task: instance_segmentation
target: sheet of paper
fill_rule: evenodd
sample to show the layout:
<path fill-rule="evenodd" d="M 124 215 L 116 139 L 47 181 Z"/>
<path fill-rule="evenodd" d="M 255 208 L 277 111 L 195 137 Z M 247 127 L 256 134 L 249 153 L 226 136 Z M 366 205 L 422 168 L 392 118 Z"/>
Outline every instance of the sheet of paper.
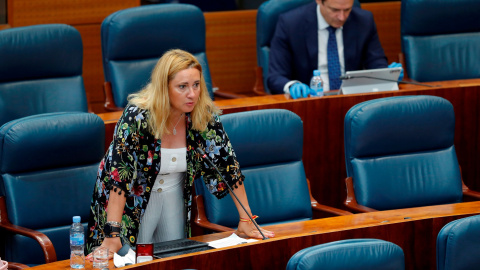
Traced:
<path fill-rule="evenodd" d="M 234 233 L 231 236 L 221 239 L 209 242 L 208 241 L 209 246 L 210 246 L 214 248 L 220 248 L 232 246 L 240 244 L 248 243 L 258 241 L 257 239 L 245 239 L 238 236 Z"/>
<path fill-rule="evenodd" d="M 129 249 L 127 254 L 124 256 L 122 256 L 116 253 L 114 253 L 114 264 L 117 268 L 126 266 L 127 265 L 131 265 L 135 264 L 135 258 L 136 252 L 131 249 Z"/>

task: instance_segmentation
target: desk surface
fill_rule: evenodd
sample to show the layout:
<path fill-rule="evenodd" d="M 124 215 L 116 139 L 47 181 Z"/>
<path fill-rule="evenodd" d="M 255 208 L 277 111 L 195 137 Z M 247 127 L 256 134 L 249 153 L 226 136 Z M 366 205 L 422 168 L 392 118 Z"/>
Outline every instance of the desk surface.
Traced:
<path fill-rule="evenodd" d="M 377 238 L 392 242 L 400 246 L 404 250 L 407 269 L 436 269 L 435 249 L 437 234 L 444 225 L 453 220 L 472 215 L 480 214 L 480 202 L 467 202 L 463 203 L 376 212 L 329 218 L 264 227 L 275 232 L 277 237 L 266 240 L 225 248 L 205 251 L 162 259 L 123 268 L 121 269 L 184 269 L 188 268 L 201 269 L 284 269 L 290 257 L 299 250 L 311 246 L 323 243 L 345 239 L 358 238 Z M 69 269 L 69 261 L 65 260 L 32 268 L 38 270 Z M 191 239 L 207 242 L 227 237 L 230 233 L 219 233 L 210 235 L 198 236 Z M 86 270 L 92 269 L 92 264 L 87 261 Z M 110 269 L 114 268 L 111 261 Z"/>
<path fill-rule="evenodd" d="M 394 91 L 360 94 L 330 96 L 292 100 L 282 95 L 273 95 L 227 100 L 215 101 L 216 105 L 222 109 L 224 114 L 246 111 L 277 108 L 290 110 L 300 116 L 304 125 L 304 141 L 303 158 L 306 174 L 311 183 L 312 194 L 320 203 L 339 208 L 343 207 L 343 202 L 346 196 L 344 179 L 346 178 L 346 171 L 344 153 L 343 130 L 344 116 L 351 107 L 361 102 L 378 98 L 403 95 L 433 95 L 445 98 L 453 104 L 456 116 L 455 139 L 455 146 L 465 184 L 474 190 L 480 190 L 480 165 L 480 145 L 478 141 L 480 134 L 478 127 L 480 120 L 480 79 L 435 82 L 426 83 L 437 87 L 430 87 L 401 84 L 401 91 Z M 121 115 L 121 111 L 116 113 L 98 114 L 106 122 L 106 145 L 110 144 L 115 124 Z"/>

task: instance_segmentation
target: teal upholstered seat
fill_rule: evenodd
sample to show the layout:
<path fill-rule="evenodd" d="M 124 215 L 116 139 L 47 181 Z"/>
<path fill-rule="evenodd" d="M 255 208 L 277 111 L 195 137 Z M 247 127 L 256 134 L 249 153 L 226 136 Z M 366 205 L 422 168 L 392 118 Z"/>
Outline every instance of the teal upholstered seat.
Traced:
<path fill-rule="evenodd" d="M 405 264 L 404 253 L 401 248 L 393 243 L 377 239 L 349 239 L 322 244 L 303 249 L 292 256 L 287 265 L 287 270 L 313 270 L 318 269 L 341 270 L 345 269 L 366 270 L 405 270 Z"/>
<path fill-rule="evenodd" d="M 479 243 L 480 235 L 480 215 L 476 215 L 456 220 L 449 223 L 442 228 L 437 237 L 437 243 L 436 247 L 437 251 L 437 270 L 450 270 L 473 269 L 477 269 L 480 264 L 480 247 Z"/>
<path fill-rule="evenodd" d="M 312 208 L 316 210 L 326 212 L 330 215 L 346 215 L 351 213 L 330 207 L 319 205 L 311 196 L 302 161 L 303 147 L 303 124 L 299 116 L 287 110 L 272 109 L 228 114 L 220 117 L 237 156 L 242 172 L 246 177 L 244 183 L 249 203 L 253 214 L 259 216 L 258 223 L 262 225 L 308 220 L 313 218 Z M 195 218 L 196 224 L 209 229 L 224 231 L 231 230 L 237 226 L 239 221 L 239 216 L 230 195 L 223 199 L 219 200 L 208 191 L 203 182 L 196 180 L 195 185 L 197 196 L 195 200 L 198 214 Z M 220 225 L 220 227 L 212 228 L 212 224 Z"/>
<path fill-rule="evenodd" d="M 157 4 L 130 8 L 118 11 L 110 15 L 101 24 L 101 40 L 103 60 L 103 66 L 106 84 L 105 85 L 106 98 L 105 108 L 113 110 L 121 110 L 127 105 L 127 96 L 142 89 L 149 81 L 152 70 L 159 59 L 165 52 L 171 49 L 181 49 L 189 52 L 195 56 L 202 65 L 203 73 L 209 93 L 213 99 L 212 82 L 206 52 L 205 21 L 203 13 L 198 7 L 187 4 Z"/>
<path fill-rule="evenodd" d="M 398 96 L 395 97 L 375 99 L 355 105 L 346 113 L 344 127 L 345 153 L 347 172 L 347 196 L 346 205 L 355 211 L 365 212 L 374 210 L 385 210 L 443 204 L 457 203 L 462 201 L 463 195 L 471 195 L 480 198 L 480 193 L 467 190 L 463 185 L 454 144 L 455 124 L 454 108 L 448 100 L 433 96 Z"/>
<path fill-rule="evenodd" d="M 87 112 L 88 108 L 82 73 L 83 47 L 80 33 L 73 27 L 62 24 L 46 24 L 31 26 L 10 28 L 0 31 L 0 126 L 9 121 L 31 115 L 55 112 L 70 111 Z"/>
<path fill-rule="evenodd" d="M 99 163 L 104 153 L 105 125 L 98 115 L 87 113 L 65 112 L 34 115 L 11 121 L 0 128 L 0 205 L 1 213 L 0 228 L 1 232 L 0 249 L 5 251 L 1 258 L 9 261 L 32 265 L 68 259 L 70 254 L 69 243 L 69 227 L 72 223 L 72 217 L 76 215 L 81 216 L 85 229 L 89 213 L 90 203 Z"/>
<path fill-rule="evenodd" d="M 408 76 L 413 80 L 422 81 L 437 81 L 461 79 L 480 78 L 480 35 L 480 22 L 477 18 L 480 11 L 480 2 L 468 0 L 401 0 L 401 35 L 402 49 L 405 59 Z"/>

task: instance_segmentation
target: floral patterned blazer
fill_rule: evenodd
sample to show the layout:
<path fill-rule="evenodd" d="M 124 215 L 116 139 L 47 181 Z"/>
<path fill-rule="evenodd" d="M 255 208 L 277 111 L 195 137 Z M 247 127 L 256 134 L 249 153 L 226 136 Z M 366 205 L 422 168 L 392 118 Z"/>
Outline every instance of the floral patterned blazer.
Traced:
<path fill-rule="evenodd" d="M 113 140 L 99 166 L 91 204 L 86 246 L 87 252 L 91 252 L 92 248 L 101 244 L 105 236 L 103 230 L 108 217 L 106 212 L 110 192 L 117 192 L 126 196 L 126 202 L 122 219 L 121 239 L 123 244 L 135 245 L 139 227 L 150 197 L 152 187 L 160 170 L 161 148 L 161 141 L 155 138 L 151 131 L 147 120 L 150 114 L 148 110 L 141 109 L 133 105 L 127 105 L 115 128 Z M 201 132 L 193 129 L 190 114 L 186 114 L 187 127 L 187 170 L 184 191 L 185 206 L 188 211 L 185 232 L 187 238 L 190 234 L 190 216 L 192 196 L 192 186 L 195 179 L 199 178 L 203 180 L 209 191 L 220 199 L 228 194 L 228 189 L 224 183 L 213 168 L 209 167 L 195 150 L 200 146 L 216 165 L 224 178 L 233 187 L 242 183 L 244 179 L 234 152 L 228 137 L 218 116 L 214 115 L 206 130 Z"/>

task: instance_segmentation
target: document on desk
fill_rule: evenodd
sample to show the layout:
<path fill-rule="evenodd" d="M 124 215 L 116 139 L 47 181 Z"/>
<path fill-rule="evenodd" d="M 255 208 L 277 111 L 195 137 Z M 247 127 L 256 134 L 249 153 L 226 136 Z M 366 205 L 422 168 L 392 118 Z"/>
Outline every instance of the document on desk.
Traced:
<path fill-rule="evenodd" d="M 259 241 L 256 239 L 245 239 L 238 236 L 234 233 L 231 236 L 221 239 L 209 242 L 208 241 L 209 246 L 210 246 L 214 248 L 221 248 L 226 247 L 247 243 Z"/>

